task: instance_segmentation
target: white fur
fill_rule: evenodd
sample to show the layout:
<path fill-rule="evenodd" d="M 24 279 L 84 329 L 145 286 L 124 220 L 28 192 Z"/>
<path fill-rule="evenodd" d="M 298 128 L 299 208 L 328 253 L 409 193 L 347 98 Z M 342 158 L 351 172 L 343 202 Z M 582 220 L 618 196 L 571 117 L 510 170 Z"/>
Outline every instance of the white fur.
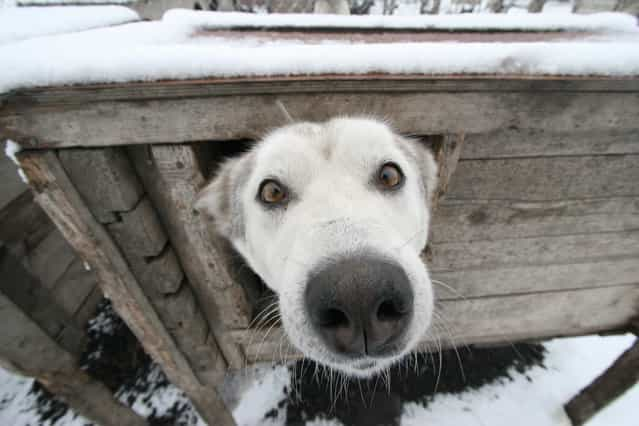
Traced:
<path fill-rule="evenodd" d="M 322 124 L 300 123 L 284 127 L 273 132 L 253 149 L 253 169 L 236 196 L 242 207 L 244 227 L 242 235 L 226 235 L 250 266 L 279 297 L 282 322 L 291 343 L 310 358 L 351 375 L 367 376 L 388 366 L 414 348 L 429 326 L 433 309 L 432 285 L 425 267 L 419 256 L 426 244 L 430 217 L 428 200 L 435 185 L 436 166 L 430 154 L 425 155 L 428 188 L 424 190 L 422 168 L 399 144 L 399 137 L 386 125 L 378 121 L 360 118 L 337 118 Z M 362 359 L 354 362 L 328 350 L 310 325 L 304 302 L 306 280 L 309 272 L 327 260 L 355 254 L 362 251 L 372 251 L 396 262 L 403 267 L 412 285 L 414 296 L 414 316 L 410 324 L 403 351 L 387 359 Z M 256 198 L 260 183 L 267 178 L 277 178 L 291 190 L 292 199 L 284 209 L 265 209 Z M 389 161 L 397 163 L 405 175 L 404 187 L 392 194 L 385 193 L 374 186 L 371 179 L 382 164 Z M 214 212 L 215 193 L 206 188 L 198 206 Z M 218 229 L 229 229 L 219 222 Z"/>

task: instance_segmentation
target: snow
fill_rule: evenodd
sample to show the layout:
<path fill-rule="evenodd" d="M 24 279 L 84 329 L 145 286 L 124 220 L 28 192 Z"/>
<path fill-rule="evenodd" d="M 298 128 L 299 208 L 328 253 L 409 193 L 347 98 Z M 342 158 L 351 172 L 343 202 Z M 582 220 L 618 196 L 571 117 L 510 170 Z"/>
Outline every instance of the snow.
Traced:
<path fill-rule="evenodd" d="M 21 6 L 32 6 L 36 5 L 40 6 L 61 5 L 67 4 L 72 5 L 90 5 L 119 4 L 131 4 L 135 2 L 135 0 L 17 0 L 16 3 Z"/>
<path fill-rule="evenodd" d="M 405 404 L 401 424 L 405 426 L 432 424 L 440 426 L 513 426 L 569 426 L 568 420 L 562 409 L 563 404 L 607 368 L 635 340 L 633 335 L 609 337 L 589 336 L 554 340 L 544 343 L 547 353 L 544 362 L 546 368 L 534 367 L 522 374 L 513 370 L 509 372 L 513 380 L 484 386 L 479 389 L 455 395 L 438 394 L 426 407 L 416 403 Z M 277 405 L 287 397 L 285 387 L 289 386 L 290 374 L 285 366 L 265 365 L 251 368 L 248 387 L 243 391 L 233 414 L 239 426 L 284 426 L 286 419 L 285 408 Z M 0 423 L 21 426 L 40 424 L 35 411 L 36 397 L 29 393 L 34 380 L 16 375 L 0 368 Z M 161 417 L 174 406 L 189 405 L 184 394 L 172 385 L 151 386 L 148 393 L 119 392 L 118 397 L 123 401 L 132 401 L 134 410 L 144 416 L 153 415 Z M 636 409 L 639 405 L 639 386 L 636 385 L 591 420 L 587 426 L 636 426 Z M 79 426 L 85 424 L 86 420 L 68 411 L 55 426 Z M 144 381 L 161 383 L 164 379 L 158 367 L 153 366 Z M 334 426 L 340 424 L 333 420 L 313 419 L 306 426 Z M 192 412 L 186 423 L 193 426 L 204 426 L 203 421 Z M 275 409 L 278 415 L 264 419 L 264 414 Z M 96 320 L 95 327 L 109 327 L 103 320 Z"/>
<path fill-rule="evenodd" d="M 464 393 L 460 395 L 440 395 L 426 408 L 413 403 L 405 406 L 401 424 L 406 426 L 421 425 L 428 423 L 440 426 L 477 425 L 509 426 L 515 424 L 519 426 L 556 425 L 571 425 L 561 406 L 610 365 L 617 356 L 633 343 L 635 337 L 627 335 L 615 337 L 603 337 L 594 336 L 550 341 L 544 345 L 548 351 L 544 361 L 546 368 L 535 367 L 525 373 L 531 378 L 531 382 L 523 375 L 512 371 L 513 381 L 502 384 L 494 384 L 482 387 L 479 391 Z M 636 409 L 639 405 L 639 387 L 635 386 L 613 404 L 591 420 L 587 426 L 636 426 Z"/>
<path fill-rule="evenodd" d="M 20 41 L 0 46 L 0 62 L 6 65 L 0 69 L 0 93 L 14 89 L 39 86 L 215 77 L 381 73 L 438 75 L 447 74 L 585 75 L 639 76 L 639 27 L 633 26 L 634 18 L 620 14 L 596 14 L 585 17 L 560 14 L 547 14 L 548 20 L 490 15 L 418 17 L 354 16 L 345 18 L 360 25 L 383 25 L 393 27 L 419 21 L 443 27 L 445 22 L 452 28 L 490 25 L 504 29 L 522 25 L 532 28 L 560 28 L 560 21 L 564 28 L 599 29 L 605 32 L 581 41 L 569 40 L 557 42 L 473 43 L 444 42 L 359 44 L 341 40 L 313 44 L 295 40 L 258 40 L 239 36 L 232 39 L 212 36 L 200 37 L 191 35 L 203 27 L 256 24 L 270 22 L 274 25 L 291 23 L 304 16 L 198 12 L 175 10 L 166 13 L 162 21 L 142 22 L 82 32 Z M 326 24 L 325 16 L 311 15 L 304 24 Z M 336 23 L 345 17 L 331 17 Z"/>
<path fill-rule="evenodd" d="M 78 6 L 52 7 L 26 7 L 4 8 L 0 9 L 0 45 L 15 41 L 48 35 L 66 33 L 125 23 L 139 20 L 137 13 L 130 9 L 120 6 L 94 6 L 88 7 Z"/>
<path fill-rule="evenodd" d="M 0 367 L 0 425 L 23 426 L 32 426 L 36 425 L 43 426 L 73 426 L 84 426 L 90 423 L 87 419 L 74 413 L 70 409 L 60 418 L 54 423 L 50 421 L 41 422 L 40 418 L 37 414 L 37 397 L 31 391 L 34 380 L 10 372 Z"/>
<path fill-rule="evenodd" d="M 15 165 L 18 166 L 17 171 L 20 178 L 24 183 L 28 184 L 29 182 L 27 177 L 20 165 L 20 164 L 16 156 L 17 153 L 21 151 L 21 146 L 15 142 L 11 140 L 6 140 L 5 147 L 5 155 L 10 158 Z"/>
<path fill-rule="evenodd" d="M 513 381 L 491 384 L 476 390 L 456 395 L 438 394 L 427 407 L 414 403 L 405 404 L 401 424 L 405 426 L 420 426 L 430 424 L 440 426 L 513 426 L 569 426 L 569 421 L 563 410 L 563 404 L 601 373 L 626 349 L 634 342 L 634 335 L 609 337 L 591 336 L 552 340 L 544 344 L 548 352 L 544 362 L 546 368 L 536 367 L 522 374 L 514 370 L 510 371 Z M 233 414 L 240 426 L 255 426 L 264 424 L 264 415 L 286 396 L 281 387 L 288 377 L 288 373 L 281 369 L 275 369 L 263 376 L 244 394 Z M 636 409 L 639 405 L 639 386 L 636 385 L 591 420 L 587 426 L 636 426 Z M 306 425 L 339 425 L 333 420 L 317 419 Z M 285 420 L 280 413 L 269 425 L 284 425 Z"/>
<path fill-rule="evenodd" d="M 123 403 L 130 406 L 137 413 L 145 418 L 153 417 L 160 418 L 171 414 L 171 410 L 179 410 L 188 407 L 182 413 L 179 419 L 178 425 L 199 426 L 206 426 L 206 424 L 199 416 L 192 407 L 191 403 L 183 392 L 179 389 L 171 384 L 162 384 L 156 387 L 151 385 L 147 392 L 140 393 L 134 390 L 122 391 L 121 390 L 116 393 L 116 397 Z M 163 383 L 166 379 L 162 371 L 158 365 L 154 364 L 147 375 L 143 380 L 147 383 Z"/>
<path fill-rule="evenodd" d="M 236 13 L 196 12 L 180 9 L 166 11 L 162 20 L 167 23 L 173 23 L 208 29 L 218 29 L 238 27 L 267 29 L 280 27 L 299 28 L 364 28 L 434 30 L 495 30 L 504 31 L 508 30 L 559 31 L 620 31 L 637 32 L 637 20 L 628 14 L 610 12 L 587 15 L 569 14 L 528 14 L 513 19 L 504 14 L 417 15 L 411 16 L 381 15 L 336 15 L 314 14 L 258 14 Z"/>
<path fill-rule="evenodd" d="M 274 426 L 282 424 L 285 420 L 285 413 L 278 412 L 277 417 L 265 419 L 264 414 L 278 405 L 281 400 L 286 399 L 285 389 L 289 386 L 290 380 L 290 374 L 288 368 L 284 365 L 272 367 L 265 365 L 250 369 L 248 379 L 252 379 L 252 383 L 248 389 L 244 391 L 238 404 L 232 412 L 238 426 L 246 426 L 257 425 Z"/>

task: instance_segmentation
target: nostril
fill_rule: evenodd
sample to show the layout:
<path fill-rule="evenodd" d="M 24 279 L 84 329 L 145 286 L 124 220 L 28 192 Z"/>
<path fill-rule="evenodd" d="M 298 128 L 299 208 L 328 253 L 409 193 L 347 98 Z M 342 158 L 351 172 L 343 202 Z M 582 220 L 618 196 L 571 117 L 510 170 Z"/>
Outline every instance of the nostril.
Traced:
<path fill-rule="evenodd" d="M 318 319 L 318 325 L 324 328 L 332 328 L 349 327 L 349 320 L 346 314 L 342 311 L 338 309 L 334 308 L 330 308 L 319 311 Z"/>
<path fill-rule="evenodd" d="M 402 318 L 408 311 L 407 307 L 406 307 L 394 300 L 384 300 L 379 306 L 377 313 L 377 319 L 382 322 L 387 321 L 396 321 Z"/>

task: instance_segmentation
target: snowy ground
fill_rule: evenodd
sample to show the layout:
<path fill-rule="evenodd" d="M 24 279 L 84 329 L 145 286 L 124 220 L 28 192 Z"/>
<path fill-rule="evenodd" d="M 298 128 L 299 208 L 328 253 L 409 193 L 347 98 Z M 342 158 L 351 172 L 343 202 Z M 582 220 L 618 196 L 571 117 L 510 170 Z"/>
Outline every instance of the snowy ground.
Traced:
<path fill-rule="evenodd" d="M 536 366 L 522 373 L 510 369 L 509 374 L 513 380 L 504 379 L 460 394 L 438 394 L 426 406 L 418 402 L 404 403 L 401 425 L 406 426 L 433 424 L 439 426 L 513 426 L 564 426 L 569 424 L 562 410 L 562 404 L 609 366 L 611 362 L 633 342 L 634 336 L 601 337 L 596 336 L 553 340 L 544 344 L 547 351 L 542 367 Z M 282 426 L 286 424 L 286 390 L 291 388 L 291 373 L 287 367 L 265 365 L 239 374 L 250 379 L 250 385 L 239 396 L 239 401 L 233 413 L 239 426 Z M 19 377 L 0 369 L 0 425 L 23 426 L 41 424 L 54 426 L 82 426 L 87 423 L 85 419 L 76 416 L 69 411 L 57 418 L 55 409 L 49 408 L 49 420 L 41 423 L 36 412 L 44 410 L 32 390 L 32 380 Z M 135 410 L 144 416 L 154 415 L 157 419 L 172 409 L 185 411 L 179 426 L 203 426 L 203 422 L 195 415 L 180 391 L 164 382 L 164 376 L 154 367 L 147 371 L 143 380 L 154 384 L 150 391 L 142 392 L 133 388 L 119 394 L 121 400 L 132 402 Z M 636 386 L 589 422 L 587 426 L 636 426 L 639 403 L 639 386 Z M 340 425 L 337 421 L 330 419 L 330 412 L 323 418 L 308 419 L 306 425 Z M 236 395 L 226 395 L 232 400 Z"/>
<path fill-rule="evenodd" d="M 513 379 L 487 385 L 478 389 L 455 395 L 438 394 L 426 407 L 419 403 L 403 404 L 402 426 L 420 426 L 430 424 L 440 426 L 560 426 L 569 425 L 569 421 L 563 412 L 562 405 L 599 374 L 634 341 L 634 336 L 603 337 L 596 336 L 553 340 L 544 344 L 547 351 L 543 367 L 534 367 L 524 373 L 509 371 Z M 247 390 L 234 414 L 240 426 L 269 425 L 285 425 L 285 420 L 282 407 L 275 417 L 264 419 L 264 414 L 273 409 L 284 397 L 281 388 L 288 383 L 289 371 L 281 367 L 270 371 Z M 590 421 L 586 426 L 636 426 L 639 403 L 639 385 L 635 387 Z M 340 423 L 315 418 L 306 425 L 336 425 Z"/>

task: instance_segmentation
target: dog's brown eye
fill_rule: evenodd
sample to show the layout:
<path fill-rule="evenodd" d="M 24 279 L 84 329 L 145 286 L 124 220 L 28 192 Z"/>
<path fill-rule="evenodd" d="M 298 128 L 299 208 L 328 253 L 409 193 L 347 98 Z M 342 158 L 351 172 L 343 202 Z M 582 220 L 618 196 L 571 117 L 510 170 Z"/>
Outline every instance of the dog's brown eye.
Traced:
<path fill-rule="evenodd" d="M 396 164 L 392 163 L 385 163 L 381 168 L 379 172 L 378 178 L 381 185 L 385 188 L 391 189 L 398 187 L 402 183 L 403 179 L 403 175 L 400 168 Z"/>
<path fill-rule="evenodd" d="M 287 194 L 285 188 L 275 180 L 266 180 L 261 184 L 260 191 L 260 197 L 261 201 L 267 204 L 276 204 L 284 202 L 287 198 Z"/>

